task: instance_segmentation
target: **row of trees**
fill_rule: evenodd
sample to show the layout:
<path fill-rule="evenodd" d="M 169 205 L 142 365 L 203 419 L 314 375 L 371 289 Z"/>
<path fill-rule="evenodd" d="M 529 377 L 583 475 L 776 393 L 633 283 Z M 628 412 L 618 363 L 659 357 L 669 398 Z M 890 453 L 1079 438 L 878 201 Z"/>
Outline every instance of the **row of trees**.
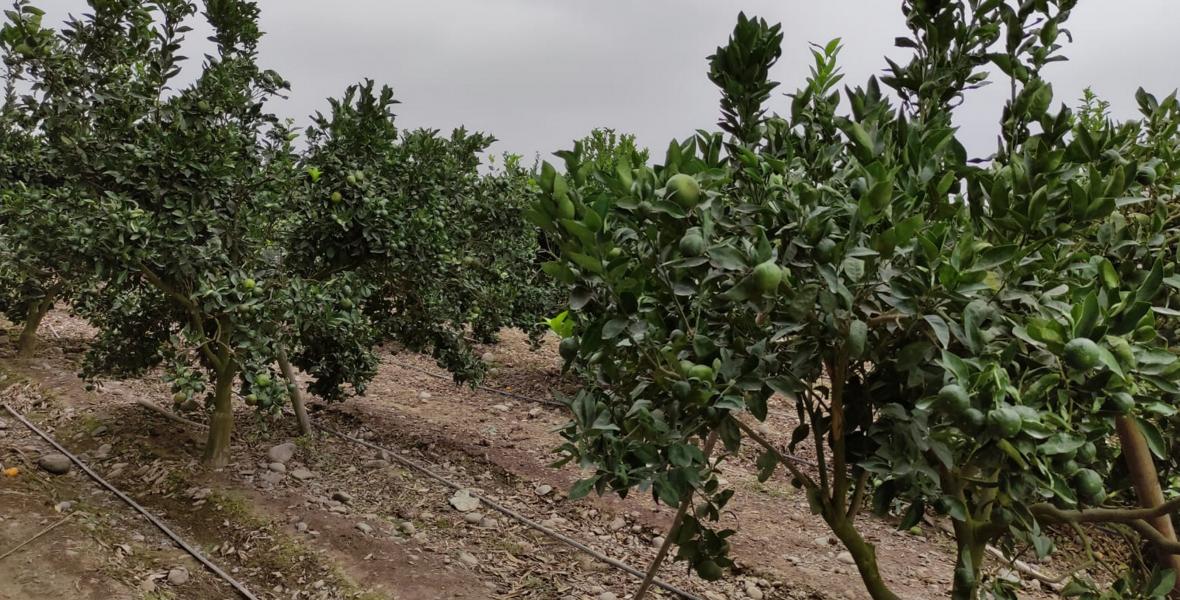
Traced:
<path fill-rule="evenodd" d="M 480 162 L 494 138 L 460 129 L 446 137 L 433 130 L 401 131 L 394 123 L 392 90 L 367 81 L 349 88 L 313 121 L 303 137 L 267 110 L 267 102 L 288 89 L 284 78 L 258 65 L 258 7 L 244 0 L 208 0 L 202 8 L 216 49 L 195 72 L 181 76 L 183 40 L 199 7 L 188 0 L 93 0 L 88 13 L 55 30 L 42 23 L 42 12 L 27 0 L 17 0 L 0 31 L 6 85 L 0 127 L 0 310 L 25 329 L 18 342 L 21 355 L 32 354 L 39 322 L 55 301 L 67 302 L 100 331 L 85 360 L 85 376 L 129 376 L 163 365 L 179 406 L 206 407 L 211 427 L 204 458 L 213 466 L 227 464 L 235 396 L 263 411 L 276 411 L 292 398 L 304 431 L 310 431 L 293 371 L 296 366 L 314 378 L 309 391 L 329 399 L 362 392 L 376 370 L 375 348 L 389 342 L 430 353 L 459 380 L 478 380 L 486 367 L 473 355 L 470 338 L 490 339 L 504 326 L 533 327 L 550 298 L 534 264 L 540 248 L 536 231 L 520 218 L 536 189 L 514 156 L 497 169 L 480 171 Z"/>
<path fill-rule="evenodd" d="M 1054 105 L 1053 89 L 1039 74 L 1058 60 L 1073 0 L 906 2 L 902 8 L 910 34 L 896 43 L 913 54 L 908 64 L 889 61 L 884 76 L 840 91 L 839 40 L 814 48 L 811 76 L 779 115 L 766 108 L 776 85 L 767 75 L 782 53 L 780 26 L 741 16 L 730 41 L 709 58 L 709 78 L 721 89 L 721 130 L 671 144 L 661 166 L 623 157 L 611 166 L 587 159 L 580 146 L 563 154 L 565 173 L 545 164 L 539 183 L 544 193 L 527 216 L 555 240 L 560 257 L 544 267 L 569 289 L 574 333 L 562 346 L 586 385 L 568 400 L 575 420 L 563 431 L 567 458 L 596 469 L 574 492 L 620 493 L 648 485 L 656 500 L 681 509 L 671 540 L 703 578 L 721 577 L 733 532 L 715 525 L 735 491 L 719 484 L 706 448 L 714 435 L 730 454 L 753 441 L 763 481 L 781 466 L 851 554 L 873 599 L 898 599 L 878 570 L 876 548 L 862 537 L 856 518 L 862 507 L 902 513 L 901 528 L 909 528 L 930 511 L 950 517 L 958 549 L 953 598 L 1016 597 L 1011 581 L 986 578 L 982 566 L 987 546 L 1044 557 L 1055 549 L 1050 529 L 1098 522 L 1123 526 L 1160 552 L 1164 568 L 1178 565 L 1170 515 L 1180 503 L 1165 502 L 1153 459 L 1174 473 L 1174 424 L 1179 387 L 1177 242 L 1180 238 L 1180 109 L 1175 98 L 1137 92 L 1141 118 L 1115 123 L 1092 96 L 1079 111 Z M 994 155 L 973 159 L 957 137 L 953 116 L 967 93 L 994 80 L 995 72 L 1011 92 L 1001 108 Z M 1068 593 L 1093 598 L 1158 597 L 1170 592 L 1176 574 L 1160 569 L 1139 588 L 1128 579 L 1105 591 L 1074 581 Z M 798 425 L 784 434 L 791 450 L 806 442 L 816 449 L 818 468 L 801 467 L 751 425 L 781 411 Z"/>
<path fill-rule="evenodd" d="M 855 520 L 862 507 L 899 512 L 906 528 L 931 511 L 951 517 L 958 547 L 954 598 L 1015 597 L 1010 581 L 986 579 L 982 567 L 986 546 L 1045 556 L 1054 550 L 1050 527 L 1116 522 L 1155 546 L 1173 569 L 1177 543 L 1155 465 L 1176 474 L 1172 426 L 1180 381 L 1177 351 L 1180 112 L 1176 99 L 1138 92 L 1141 119 L 1115 123 L 1092 96 L 1078 111 L 1059 106 L 1040 72 L 1058 59 L 1072 0 L 903 2 L 910 62 L 888 62 L 886 76 L 840 91 L 839 41 L 814 48 L 812 76 L 791 97 L 785 116 L 770 112 L 770 69 L 781 56 L 781 28 L 741 15 L 730 42 L 709 58 L 709 77 L 722 91 L 720 129 L 671 143 L 660 166 L 630 139 L 599 131 L 559 155 L 565 168 L 525 169 L 512 157 L 494 171 L 479 167 L 492 138 L 472 132 L 403 131 L 395 126 L 393 92 L 368 81 L 349 88 L 300 135 L 265 107 L 288 88 L 281 75 L 258 66 L 258 8 L 246 0 L 205 0 L 215 50 L 192 78 L 179 51 L 199 8 L 188 0 L 92 0 L 89 13 L 53 30 L 29 0 L 16 0 L 0 32 L 6 87 L 0 114 L 0 310 L 24 328 L 18 349 L 30 355 L 39 321 L 55 301 L 67 302 L 100 331 L 85 360 L 85 375 L 133 375 L 163 365 L 179 406 L 205 406 L 211 424 L 206 461 L 226 464 L 235 397 L 266 412 L 291 402 L 308 430 L 293 369 L 312 375 L 311 392 L 329 399 L 362 392 L 376 370 L 375 348 L 387 341 L 430 352 L 460 380 L 477 380 L 485 368 L 471 353 L 470 338 L 489 339 L 504 326 L 532 327 L 547 312 L 553 282 L 570 292 L 562 354 L 586 383 L 568 402 L 574 419 L 563 433 L 567 458 L 597 467 L 573 495 L 648 487 L 659 501 L 681 507 L 672 539 L 701 576 L 716 579 L 728 565 L 729 532 L 715 526 L 733 493 L 719 484 L 712 467 L 750 440 L 763 450 L 758 465 L 764 480 L 782 466 L 853 557 L 873 598 L 894 599 Z M 958 139 L 952 118 L 967 93 L 990 82 L 989 69 L 1001 72 L 1008 88 L 993 156 L 972 158 Z M 796 422 L 787 450 L 807 442 L 816 449 L 818 468 L 802 469 L 750 424 L 783 410 Z M 1158 596 L 1174 582 L 1159 572 L 1138 591 L 1128 581 L 1107 594 Z M 1071 592 L 1097 599 L 1103 592 L 1075 582 Z M 557 259 L 538 266 L 534 259 L 550 250 Z"/>

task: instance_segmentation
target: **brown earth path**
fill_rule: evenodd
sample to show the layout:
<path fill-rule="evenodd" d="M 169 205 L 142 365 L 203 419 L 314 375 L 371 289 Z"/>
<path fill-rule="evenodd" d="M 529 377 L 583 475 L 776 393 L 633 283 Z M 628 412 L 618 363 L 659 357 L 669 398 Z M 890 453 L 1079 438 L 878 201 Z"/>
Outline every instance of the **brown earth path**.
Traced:
<path fill-rule="evenodd" d="M 0 368 L 36 384 L 50 398 L 39 419 L 66 432 L 84 453 L 91 453 L 104 441 L 85 432 L 97 422 L 107 425 L 115 450 L 99 464 L 106 468 L 133 460 L 139 469 L 120 480 L 144 496 L 140 500 L 178 520 L 222 560 L 228 560 L 268 597 L 365 597 L 413 600 L 432 598 L 624 598 L 634 587 L 634 580 L 502 518 L 490 526 L 466 523 L 446 505 L 450 492 L 398 467 L 366 468 L 376 459 L 372 452 L 330 437 L 301 445 L 292 466 L 306 467 L 316 475 L 307 481 L 267 473 L 266 448 L 293 435 L 291 422 L 260 419 L 242 410 L 234 449 L 236 462 L 220 473 L 206 473 L 195 465 L 202 436 L 133 405 L 135 397 L 165 399 L 171 395 L 156 375 L 124 382 L 109 382 L 96 392 L 87 391 L 75 376 L 77 355 L 90 335 L 83 324 L 56 312 L 46 320 L 53 333 L 37 359 L 21 363 L 0 357 Z M 400 364 L 438 371 L 427 357 L 404 353 L 388 357 L 366 395 L 313 413 L 314 418 L 426 462 L 557 529 L 642 568 L 654 553 L 653 541 L 666 527 L 672 511 L 655 505 L 645 494 L 570 502 L 560 494 L 578 477 L 575 469 L 550 469 L 558 439 L 553 430 L 566 421 L 562 411 L 444 382 Z M 821 522 L 809 515 L 804 498 L 778 474 L 763 485 L 752 476 L 752 451 L 728 459 L 722 476 L 739 491 L 724 524 L 740 531 L 733 539 L 740 574 L 724 582 L 709 585 L 685 574 L 682 565 L 666 566 L 660 575 L 708 599 L 866 598 L 854 568 L 844 562 Z M 947 597 L 952 551 L 948 538 L 929 527 L 919 535 L 896 532 L 889 522 L 866 516 L 861 523 L 867 536 L 878 545 L 884 575 L 901 597 L 921 600 Z M 533 352 L 522 337 L 508 331 L 500 344 L 487 348 L 498 366 L 487 384 L 531 397 L 546 397 L 560 375 L 553 342 Z M 147 598 L 214 598 L 193 585 L 177 596 L 160 575 L 165 564 L 114 569 L 113 583 Z M 8 511 L 25 524 L 44 518 L 27 507 Z M 147 596 L 137 588 L 145 579 L 160 582 L 159 596 Z M 1048 598 L 1035 583 L 1026 582 L 1022 598 Z M 770 422 L 767 433 L 790 432 L 790 422 Z M 141 481 L 167 471 L 169 485 Z M 330 499 L 341 490 L 353 497 L 347 504 Z M 62 545 L 46 544 L 44 553 L 62 555 Z M 86 560 L 94 560 L 95 548 L 79 548 Z M 211 499 L 193 499 L 208 489 L 219 490 Z M 198 585 L 204 576 L 195 565 L 189 569 Z M 360 521 L 373 526 L 373 533 L 357 531 Z M 461 552 L 474 559 L 474 567 L 460 561 Z M 11 443 L 0 435 L 0 453 Z M 539 496 L 539 485 L 555 488 Z M 310 575 L 290 572 L 295 564 Z M 267 556 L 267 549 L 291 556 Z M 119 589 L 101 596 L 119 598 Z"/>

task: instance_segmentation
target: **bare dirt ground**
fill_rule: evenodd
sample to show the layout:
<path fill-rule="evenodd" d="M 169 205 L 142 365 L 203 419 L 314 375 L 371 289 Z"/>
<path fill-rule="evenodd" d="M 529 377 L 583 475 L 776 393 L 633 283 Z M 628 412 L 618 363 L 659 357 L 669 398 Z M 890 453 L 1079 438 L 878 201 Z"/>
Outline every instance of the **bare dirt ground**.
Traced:
<path fill-rule="evenodd" d="M 37 359 L 14 361 L 0 334 L 0 399 L 11 403 L 103 475 L 156 514 L 261 598 L 386 598 L 404 600 L 459 598 L 626 599 L 637 581 L 483 506 L 466 514 L 451 507 L 452 490 L 399 465 L 389 456 L 331 436 L 297 440 L 291 419 L 259 418 L 242 406 L 232 448 L 236 462 L 216 473 L 199 468 L 202 430 L 165 419 L 135 404 L 136 397 L 162 402 L 171 395 L 158 377 L 105 384 L 91 391 L 75 376 L 79 354 L 92 334 L 85 325 L 59 312 L 47 318 Z M 439 371 L 427 357 L 404 353 L 388 356 L 366 396 L 330 406 L 314 406 L 313 419 L 427 465 L 447 478 L 643 570 L 673 514 L 643 494 L 570 502 L 563 493 L 579 475 L 575 468 L 552 469 L 563 409 L 454 385 L 416 370 Z M 144 520 L 73 468 L 67 476 L 49 476 L 34 465 L 48 447 L 5 413 L 0 415 L 0 463 L 22 469 L 17 477 L 0 477 L 0 554 L 72 512 L 67 522 L 0 562 L 0 600 L 80 598 L 232 598 L 234 593 Z M 665 565 L 660 577 L 707 600 L 866 598 L 855 570 L 780 471 L 765 484 L 753 476 L 754 451 L 748 449 L 726 460 L 722 476 L 738 490 L 724 524 L 738 530 L 733 547 L 740 569 L 725 581 L 709 584 L 687 574 L 682 564 Z M 863 531 L 877 545 L 883 571 L 899 596 L 921 600 L 948 597 L 953 551 L 950 541 L 933 526 L 916 533 L 895 531 L 895 523 L 864 516 Z M 499 344 L 484 348 L 497 367 L 486 385 L 533 398 L 546 398 L 562 384 L 553 342 L 534 352 L 520 335 L 507 331 Z M 267 457 L 270 448 L 295 439 L 293 456 L 281 464 Z M 791 423 L 771 421 L 764 430 L 775 438 L 789 435 Z M 1052 597 L 1027 580 L 1022 598 Z"/>

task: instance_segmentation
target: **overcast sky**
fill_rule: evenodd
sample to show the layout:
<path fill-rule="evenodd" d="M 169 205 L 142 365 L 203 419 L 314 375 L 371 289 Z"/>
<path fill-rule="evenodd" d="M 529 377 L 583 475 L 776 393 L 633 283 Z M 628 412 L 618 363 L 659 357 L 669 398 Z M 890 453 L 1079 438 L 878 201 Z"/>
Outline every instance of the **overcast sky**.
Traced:
<path fill-rule="evenodd" d="M 784 54 L 773 74 L 783 93 L 794 91 L 805 78 L 811 60 L 807 44 L 842 37 L 845 48 L 840 57 L 847 83 L 860 83 L 885 67 L 882 55 L 906 56 L 893 46 L 893 38 L 906 32 L 897 1 L 882 0 L 664 0 L 575 2 L 571 0 L 261 0 L 262 26 L 267 33 L 261 48 L 261 63 L 292 81 L 292 95 L 272 107 L 275 112 L 300 122 L 351 83 L 366 77 L 391 85 L 402 102 L 397 111 L 402 127 L 425 126 L 447 130 L 461 124 L 493 134 L 501 140 L 492 150 L 546 158 L 598 125 L 633 133 L 660 158 L 670 138 L 683 138 L 698 128 L 711 128 L 717 119 L 717 92 L 705 77 L 705 57 L 726 40 L 739 10 L 784 24 Z M 1068 24 L 1076 42 L 1066 48 L 1071 62 L 1051 64 L 1046 77 L 1054 84 L 1056 99 L 1074 105 L 1087 84 L 1112 103 L 1116 116 L 1135 116 L 1133 92 L 1140 85 L 1163 96 L 1180 85 L 1180 3 L 1173 0 L 1083 0 Z M 995 85 L 974 93 L 958 116 L 963 138 L 974 153 L 986 154 L 992 149 L 1005 86 Z M 85 9 L 83 0 L 39 0 L 54 18 Z M 197 42 L 188 52 L 194 65 L 208 45 Z M 771 107 L 785 113 L 789 100 L 776 94 Z"/>

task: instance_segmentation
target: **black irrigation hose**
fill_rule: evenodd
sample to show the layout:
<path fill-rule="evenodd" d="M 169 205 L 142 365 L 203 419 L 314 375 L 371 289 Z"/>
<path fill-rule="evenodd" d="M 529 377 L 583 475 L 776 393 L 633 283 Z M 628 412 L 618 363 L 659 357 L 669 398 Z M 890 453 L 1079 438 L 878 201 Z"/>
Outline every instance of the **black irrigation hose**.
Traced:
<path fill-rule="evenodd" d="M 478 384 L 478 389 L 523 401 L 567 408 L 567 405 L 557 401 L 530 397 Z M 423 368 L 393 360 L 386 361 L 395 366 L 416 371 L 435 378 L 449 381 L 451 378 L 443 374 L 435 373 Z M 781 458 L 818 469 L 818 464 L 813 461 L 784 452 L 780 452 Z"/>
<path fill-rule="evenodd" d="M 529 527 L 593 557 L 598 560 L 641 579 L 647 574 L 618 560 L 611 558 L 576 540 L 542 525 L 526 517 L 520 513 L 485 497 L 478 495 L 426 467 L 391 450 L 335 430 L 317 422 L 314 427 L 346 440 L 379 451 L 401 465 L 408 467 L 454 490 L 466 489 L 470 495 L 495 510 Z M 657 578 L 652 584 L 687 600 L 704 600 L 690 592 L 682 590 Z"/>
<path fill-rule="evenodd" d="M 244 598 L 248 600 L 259 600 L 240 583 L 218 567 L 144 508 L 105 480 L 51 437 L 33 424 L 5 402 L 2 406 L 15 418 L 54 447 L 62 454 L 67 457 L 92 479 L 106 489 L 111 492 L 146 518 L 179 546 L 215 574 L 228 583 Z"/>

